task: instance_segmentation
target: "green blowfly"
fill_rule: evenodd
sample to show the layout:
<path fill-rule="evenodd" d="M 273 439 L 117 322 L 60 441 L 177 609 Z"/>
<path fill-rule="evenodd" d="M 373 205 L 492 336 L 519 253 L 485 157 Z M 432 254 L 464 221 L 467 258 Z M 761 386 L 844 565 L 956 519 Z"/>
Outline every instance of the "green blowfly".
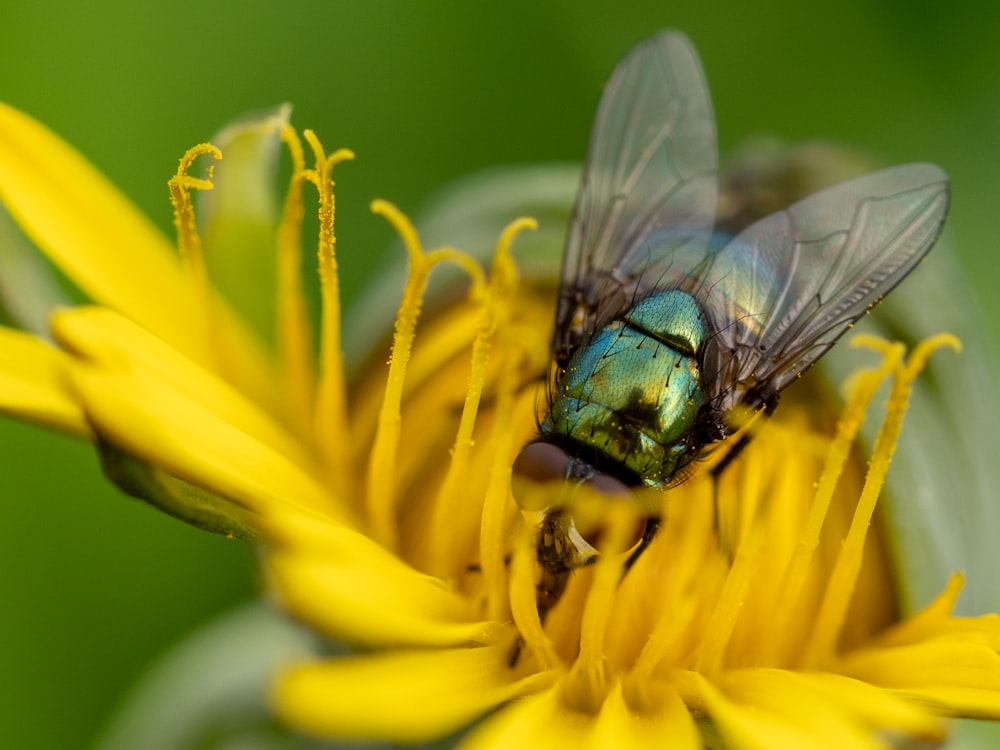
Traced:
<path fill-rule="evenodd" d="M 617 66 L 600 102 L 566 243 L 552 345 L 554 366 L 546 413 L 536 438 L 519 455 L 514 472 L 536 478 L 588 482 L 608 492 L 625 492 L 634 487 L 667 487 L 684 479 L 686 467 L 708 447 L 737 431 L 740 413 L 775 410 L 780 393 L 904 278 L 930 250 L 941 230 L 950 200 L 946 173 L 932 164 L 911 164 L 881 171 L 823 190 L 732 235 L 717 227 L 718 163 L 714 118 L 707 86 L 696 52 L 685 35 L 667 30 L 641 43 Z M 594 550 L 576 533 L 568 510 L 555 508 L 548 511 L 536 545 L 543 572 L 537 599 L 542 616 L 559 600 L 571 570 L 593 559 Z M 630 564 L 655 534 L 658 518 L 650 518 Z"/>

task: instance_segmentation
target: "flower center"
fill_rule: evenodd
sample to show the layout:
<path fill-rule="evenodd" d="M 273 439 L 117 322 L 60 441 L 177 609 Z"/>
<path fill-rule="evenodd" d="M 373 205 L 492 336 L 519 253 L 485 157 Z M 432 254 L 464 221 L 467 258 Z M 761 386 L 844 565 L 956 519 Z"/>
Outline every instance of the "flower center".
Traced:
<path fill-rule="evenodd" d="M 472 617 L 515 625 L 505 632 L 514 673 L 559 675 L 564 702 L 583 713 L 597 712 L 615 685 L 623 686 L 636 705 L 657 705 L 656 684 L 668 680 L 684 695 L 692 673 L 712 677 L 742 666 L 818 669 L 835 660 L 845 638 L 865 638 L 885 623 L 885 588 L 862 581 L 885 581 L 876 541 L 868 531 L 916 374 L 935 347 L 958 344 L 946 335 L 927 340 L 905 361 L 903 347 L 869 339 L 856 339 L 882 356 L 880 366 L 859 375 L 842 417 L 817 426 L 815 395 L 787 403 L 716 483 L 704 469 L 676 488 L 612 496 L 564 483 L 528 484 L 513 501 L 510 465 L 534 433 L 547 369 L 551 302 L 547 292 L 521 287 L 509 248 L 518 232 L 535 225 L 530 219 L 515 220 L 502 234 L 488 274 L 466 254 L 450 247 L 425 250 L 412 223 L 390 203 L 375 201 L 371 208 L 394 225 L 408 251 L 409 271 L 395 323 L 387 371 L 362 379 L 348 407 L 340 346 L 339 287 L 334 249 L 332 167 L 351 152 L 327 154 L 311 132 L 304 133 L 316 166 L 306 169 L 299 137 L 288 127 L 283 133 L 295 166 L 279 239 L 279 342 L 289 394 L 289 420 L 318 455 L 337 496 L 353 498 L 370 536 L 413 566 L 466 595 Z M 319 352 L 314 359 L 303 294 L 293 280 L 300 257 L 301 185 L 308 181 L 318 188 L 320 230 L 318 260 L 323 303 Z M 538 533 L 556 533 L 553 508 L 570 520 L 563 535 L 582 550 L 591 538 L 599 550 L 566 564 L 565 593 L 540 607 L 546 569 L 536 558 Z M 422 322 L 425 291 L 434 268 L 446 263 L 458 266 L 470 280 L 467 301 Z M 861 422 L 878 386 L 890 376 L 893 383 L 884 421 L 865 476 L 853 456 Z M 179 174 L 175 204 L 182 249 L 194 274 L 200 273 L 196 235 L 189 233 L 188 187 L 204 187 Z M 662 520 L 644 554 L 631 556 L 636 530 L 651 516 Z M 856 625 L 851 618 L 858 612 L 884 619 Z"/>

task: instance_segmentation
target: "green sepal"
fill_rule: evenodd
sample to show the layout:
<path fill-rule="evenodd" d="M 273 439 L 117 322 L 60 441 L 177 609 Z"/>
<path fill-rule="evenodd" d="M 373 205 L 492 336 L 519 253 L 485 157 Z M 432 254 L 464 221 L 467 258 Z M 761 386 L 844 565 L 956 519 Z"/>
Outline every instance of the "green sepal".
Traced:
<path fill-rule="evenodd" d="M 289 121 L 292 106 L 284 104 L 270 110 L 247 115 L 229 124 L 212 136 L 211 142 L 223 152 L 223 160 L 214 163 L 213 190 L 198 191 L 197 219 L 207 266 L 212 282 L 266 341 L 273 340 L 276 274 L 275 247 L 281 205 L 278 176 L 282 141 L 281 130 Z"/>
<path fill-rule="evenodd" d="M 129 496 L 145 501 L 157 509 L 204 531 L 254 542 L 262 540 L 258 515 L 233 501 L 191 484 L 169 474 L 104 441 L 99 441 L 97 447 L 103 471 L 107 478 Z"/>

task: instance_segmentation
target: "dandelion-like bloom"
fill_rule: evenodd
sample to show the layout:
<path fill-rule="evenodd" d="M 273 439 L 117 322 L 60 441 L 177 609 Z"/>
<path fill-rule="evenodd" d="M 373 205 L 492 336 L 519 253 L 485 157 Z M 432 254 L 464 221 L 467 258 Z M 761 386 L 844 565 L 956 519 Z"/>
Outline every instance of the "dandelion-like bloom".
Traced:
<path fill-rule="evenodd" d="M 509 246 L 531 221 L 517 220 L 502 232 L 488 271 L 452 247 L 426 250 L 408 219 L 386 202 L 373 205 L 399 231 L 409 255 L 409 272 L 393 331 L 388 367 L 378 358 L 348 390 L 341 350 L 331 171 L 349 152 L 328 153 L 308 130 L 303 141 L 279 116 L 245 125 L 287 145 L 294 165 L 277 241 L 275 345 L 269 349 L 218 292 L 203 254 L 190 193 L 213 185 L 190 174 L 195 158 L 222 158 L 215 146 L 199 146 L 186 155 L 171 183 L 180 255 L 88 164 L 41 125 L 7 107 L 0 108 L 0 196 L 26 233 L 95 304 L 58 310 L 51 318 L 53 345 L 29 333 L 0 329 L 4 411 L 93 440 L 113 481 L 191 524 L 261 542 L 268 589 L 287 610 L 355 653 L 288 665 L 275 684 L 277 713 L 313 735 L 419 741 L 445 737 L 475 725 L 461 740 L 465 747 L 873 748 L 945 738 L 947 717 L 1000 718 L 1000 620 L 994 615 L 970 618 L 951 615 L 963 580 L 957 573 L 934 601 L 910 617 L 900 615 L 884 547 L 871 522 L 913 384 L 934 348 L 957 343 L 945 334 L 912 349 L 869 337 L 858 342 L 875 351 L 872 368 L 857 374 L 839 419 L 819 395 L 804 389 L 790 395 L 716 487 L 701 478 L 630 501 L 579 494 L 568 499 L 578 527 L 599 533 L 599 561 L 574 572 L 565 594 L 542 623 L 536 604 L 535 534 L 541 511 L 567 488 L 524 484 L 515 503 L 511 490 L 512 459 L 535 430 L 539 388 L 547 370 L 553 290 L 520 282 Z M 303 189 L 311 183 L 319 195 L 319 278 L 322 304 L 317 353 L 300 277 Z M 456 264 L 470 280 L 467 299 L 423 315 L 423 296 L 433 269 Z M 866 466 L 855 439 L 877 387 L 891 381 L 886 412 Z M 662 529 L 626 576 L 623 568 L 637 522 L 650 503 L 663 517 Z"/>

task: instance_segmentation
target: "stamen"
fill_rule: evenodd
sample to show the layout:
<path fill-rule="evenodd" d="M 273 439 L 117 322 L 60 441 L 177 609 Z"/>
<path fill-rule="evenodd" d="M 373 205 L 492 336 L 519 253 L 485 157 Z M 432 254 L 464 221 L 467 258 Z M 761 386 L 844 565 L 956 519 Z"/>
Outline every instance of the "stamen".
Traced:
<path fill-rule="evenodd" d="M 606 671 L 604 644 L 608 621 L 612 613 L 616 593 L 621 580 L 626 557 L 622 554 L 627 548 L 639 517 L 635 507 L 624 503 L 609 503 L 601 497 L 598 511 L 602 518 L 602 553 L 598 558 L 591 587 L 588 593 L 582 615 L 580 652 L 565 681 L 563 696 L 571 706 L 596 715 L 607 696 L 610 684 Z M 587 511 L 589 503 L 575 502 L 573 513 L 576 518 Z"/>
<path fill-rule="evenodd" d="M 514 384 L 517 380 L 518 358 L 515 354 L 515 341 L 511 340 L 506 322 L 509 318 L 509 311 L 504 304 L 503 322 L 497 322 L 502 338 L 502 356 L 497 383 L 496 408 L 497 417 L 492 434 L 493 458 L 488 485 L 483 507 L 480 534 L 480 563 L 487 600 L 487 617 L 492 620 L 502 620 L 507 614 L 507 587 L 505 583 L 505 568 L 504 519 L 509 505 L 511 464 L 509 459 L 513 437 L 513 419 Z M 523 229 L 536 229 L 537 223 L 529 219 L 519 219 L 508 226 L 502 234 L 493 263 L 490 286 L 499 287 L 508 301 L 517 284 L 517 268 L 509 252 L 510 245 L 517 233 Z"/>
<path fill-rule="evenodd" d="M 897 366 L 884 420 L 876 437 L 863 490 L 849 530 L 830 576 L 816 620 L 816 627 L 809 640 L 805 653 L 805 665 L 820 665 L 834 651 L 855 586 L 863 555 L 863 545 L 898 439 L 911 394 L 913 381 L 924 367 L 931 352 L 946 345 L 957 351 L 961 348 L 957 339 L 949 334 L 939 334 L 925 340 L 914 349 L 905 367 Z M 893 345 L 866 335 L 857 343 L 883 352 L 887 356 Z"/>
<path fill-rule="evenodd" d="M 351 150 L 341 149 L 328 156 L 313 131 L 307 130 L 302 134 L 314 153 L 315 169 L 302 171 L 303 177 L 314 184 L 319 194 L 319 232 L 318 253 L 322 308 L 320 336 L 319 379 L 316 395 L 314 431 L 317 446 L 327 463 L 331 479 L 340 485 L 341 494 L 350 495 L 349 489 L 343 486 L 350 476 L 347 464 L 349 438 L 346 408 L 346 383 L 341 342 L 341 319 L 339 281 L 335 251 L 334 217 L 335 211 L 332 170 L 336 164 L 355 157 Z"/>
<path fill-rule="evenodd" d="M 764 539 L 765 523 L 762 517 L 758 516 L 738 546 L 735 558 L 722 587 L 715 607 L 708 621 L 698 649 L 696 670 L 710 678 L 722 669 L 729 643 L 745 601 L 752 581 L 757 570 Z"/>
<path fill-rule="evenodd" d="M 196 178 L 187 174 L 194 161 L 201 155 L 210 154 L 216 160 L 222 160 L 221 150 L 209 143 L 202 143 L 188 150 L 180 160 L 177 172 L 168 182 L 174 211 L 174 222 L 178 236 L 178 244 L 182 259 L 197 283 L 204 284 L 206 275 L 204 258 L 196 224 L 193 204 L 189 190 L 211 190 L 215 187 L 212 182 L 214 166 L 209 166 L 207 178 Z"/>
<path fill-rule="evenodd" d="M 453 505 L 461 500 L 456 490 L 466 478 L 469 467 L 469 456 L 473 443 L 472 435 L 485 381 L 486 366 L 489 355 L 491 339 L 500 319 L 506 317 L 503 302 L 487 291 L 472 349 L 472 360 L 465 400 L 446 476 L 437 494 L 430 531 L 431 541 L 429 548 L 429 572 L 446 576 L 452 572 L 444 570 L 445 562 L 450 557 L 448 541 Z"/>
<path fill-rule="evenodd" d="M 541 670 L 561 669 L 563 665 L 553 643 L 543 629 L 537 607 L 535 577 L 535 548 L 534 525 L 524 524 L 514 540 L 513 551 L 510 563 L 509 584 L 509 596 L 511 615 L 523 644 L 520 649 L 521 653 L 529 652 L 539 659 Z"/>
<path fill-rule="evenodd" d="M 806 518 L 799 541 L 790 559 L 785 565 L 784 582 L 779 588 L 784 594 L 776 604 L 775 625 L 780 629 L 787 628 L 789 622 L 797 616 L 797 609 L 811 572 L 813 556 L 819 545 L 820 534 L 836 488 L 866 415 L 868 407 L 877 390 L 893 370 L 899 367 L 904 351 L 902 344 L 893 344 L 883 350 L 882 361 L 878 367 L 861 373 L 855 380 L 848 402 L 838 422 L 836 435 L 827 449 L 824 467 Z M 791 656 L 799 647 L 797 643 L 780 639 L 762 639 L 760 664 L 781 663 L 779 652 Z M 860 336 L 851 341 L 864 341 L 864 337 Z"/>
<path fill-rule="evenodd" d="M 209 352 L 214 336 L 214 314 L 205 260 L 197 228 L 193 203 L 190 194 L 190 190 L 211 190 L 214 186 L 212 182 L 214 166 L 209 166 L 207 178 L 194 178 L 187 173 L 198 156 L 209 154 L 216 160 L 222 160 L 221 150 L 209 143 L 202 143 L 188 150 L 180 160 L 177 172 L 168 182 L 171 200 L 174 210 L 174 223 L 177 233 L 180 256 L 195 289 L 195 298 L 203 308 L 203 319 L 209 322 L 204 333 Z"/>
<path fill-rule="evenodd" d="M 286 123 L 282 129 L 281 136 L 290 153 L 293 170 L 284 204 L 282 220 L 277 236 L 277 277 L 276 324 L 279 352 L 282 365 L 290 419 L 296 432 L 310 442 L 313 437 L 313 421 L 316 380 L 312 327 L 303 291 L 302 276 L 302 224 L 304 216 L 303 187 L 306 172 L 302 144 L 295 129 Z"/>
<path fill-rule="evenodd" d="M 682 503 L 670 505 L 664 515 L 670 519 L 661 532 L 662 536 L 645 553 L 660 559 L 637 561 L 636 571 L 647 561 L 655 569 L 669 569 L 671 574 L 662 578 L 662 590 L 657 594 L 667 602 L 635 662 L 627 687 L 630 697 L 648 703 L 648 685 L 657 666 L 662 663 L 679 664 L 699 608 L 711 597 L 711 592 L 720 590 L 726 574 L 722 567 L 728 563 L 721 560 L 711 531 L 715 520 L 712 500 L 714 491 L 710 482 L 704 482 L 692 487 L 692 495 Z M 702 597 L 690 596 L 688 586 L 695 580 Z"/>
<path fill-rule="evenodd" d="M 580 653 L 579 659 L 583 661 L 601 662 L 604 651 L 604 639 L 607 622 L 612 610 L 612 604 L 623 573 L 626 558 L 622 554 L 627 548 L 639 517 L 633 506 L 624 503 L 602 502 L 604 519 L 602 525 L 602 552 L 595 566 L 595 575 L 586 602 L 582 617 Z"/>
<path fill-rule="evenodd" d="M 366 499 L 374 538 L 390 550 L 398 545 L 395 509 L 394 465 L 400 437 L 401 409 L 404 380 L 430 271 L 435 265 L 446 261 L 454 263 L 466 271 L 472 280 L 474 290 L 481 290 L 485 283 L 482 269 L 471 257 L 453 248 L 446 247 L 425 252 L 415 228 L 406 216 L 388 201 L 376 200 L 370 205 L 373 212 L 386 218 L 401 237 L 408 252 L 409 272 L 396 320 L 387 382 L 368 468 Z"/>
<path fill-rule="evenodd" d="M 510 496 L 510 455 L 513 438 L 513 421 L 514 387 L 517 371 L 517 361 L 505 344 L 503 361 L 500 363 L 495 407 L 497 416 L 493 429 L 491 439 L 493 458 L 490 468 L 490 475 L 484 500 L 480 528 L 480 566 L 482 577 L 482 587 L 486 597 L 486 617 L 491 620 L 504 620 L 508 614 L 508 585 L 506 579 L 505 557 L 506 553 L 504 532 Z"/>
<path fill-rule="evenodd" d="M 513 293 L 518 282 L 518 267 L 511 254 L 510 248 L 518 234 L 526 230 L 534 231 L 539 227 L 536 220 L 530 217 L 521 217 L 508 224 L 501 234 L 491 269 L 491 282 L 496 288 L 504 290 L 508 295 Z"/>
<path fill-rule="evenodd" d="M 446 576 L 453 572 L 445 570 L 445 562 L 451 556 L 448 541 L 456 502 L 467 502 L 457 490 L 465 480 L 469 468 L 475 422 L 484 386 L 491 341 L 497 329 L 506 330 L 510 319 L 510 299 L 516 290 L 517 270 L 510 253 L 510 246 L 517 233 L 526 228 L 533 228 L 537 225 L 532 219 L 519 219 L 508 226 L 502 234 L 495 255 L 489 284 L 484 291 L 473 285 L 472 295 L 482 296 L 482 309 L 473 345 L 471 369 L 464 404 L 447 474 L 437 495 L 431 527 L 430 570 Z M 494 454 L 507 456 L 510 450 L 509 444 L 501 449 L 498 445 L 493 448 Z M 502 356 L 509 357 L 508 347 L 502 347 Z M 509 418 L 499 420 L 509 424 Z M 509 388 L 501 379 L 499 384 Z"/>

